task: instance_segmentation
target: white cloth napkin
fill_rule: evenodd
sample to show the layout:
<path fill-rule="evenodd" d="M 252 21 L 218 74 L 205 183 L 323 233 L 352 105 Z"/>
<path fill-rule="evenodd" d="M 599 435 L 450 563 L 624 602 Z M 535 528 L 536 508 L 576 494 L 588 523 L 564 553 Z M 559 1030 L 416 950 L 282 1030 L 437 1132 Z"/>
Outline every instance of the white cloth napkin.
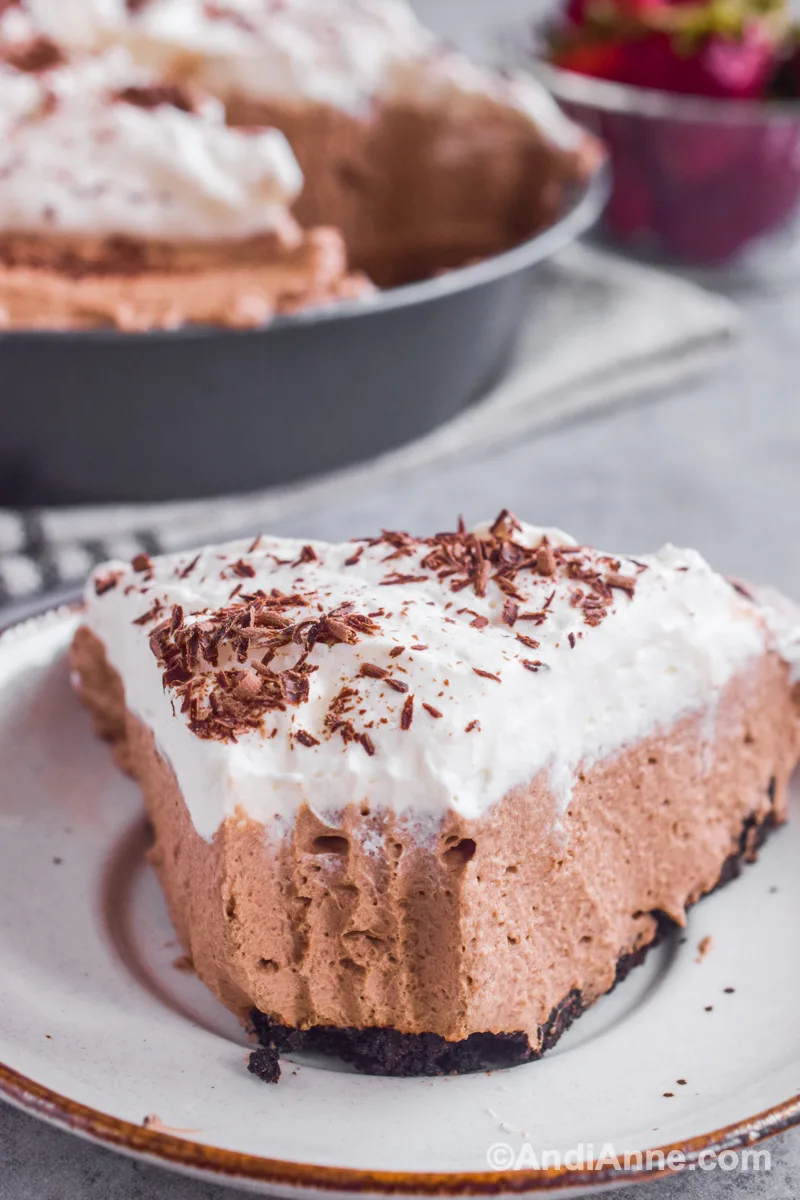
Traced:
<path fill-rule="evenodd" d="M 537 298 L 511 367 L 503 381 L 469 410 L 420 440 L 364 463 L 304 482 L 240 496 L 153 505 L 100 506 L 20 512 L 0 509 L 0 604 L 8 604 L 77 584 L 95 563 L 109 557 L 131 557 L 142 549 L 151 554 L 261 530 L 278 532 L 288 516 L 345 499 L 352 502 L 451 461 L 476 459 L 563 422 L 660 389 L 674 389 L 680 382 L 710 367 L 741 330 L 740 314 L 730 302 L 677 277 L 622 260 L 593 248 L 575 245 L 545 266 L 537 279 Z"/>

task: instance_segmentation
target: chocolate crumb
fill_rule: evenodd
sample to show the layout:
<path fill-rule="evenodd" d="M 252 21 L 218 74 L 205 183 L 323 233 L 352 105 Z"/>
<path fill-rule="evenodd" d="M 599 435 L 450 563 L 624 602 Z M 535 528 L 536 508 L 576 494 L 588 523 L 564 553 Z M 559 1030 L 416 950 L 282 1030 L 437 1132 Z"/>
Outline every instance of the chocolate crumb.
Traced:
<path fill-rule="evenodd" d="M 103 577 L 95 579 L 94 584 L 95 592 L 98 597 L 105 594 L 116 587 L 120 578 L 119 572 L 112 572 Z"/>
<path fill-rule="evenodd" d="M 295 739 L 302 745 L 309 748 L 320 745 L 319 741 L 306 731 L 301 729 L 296 732 Z"/>
<path fill-rule="evenodd" d="M 143 626 L 159 618 L 163 613 L 164 607 L 161 601 L 155 600 L 151 607 L 138 618 L 134 619 L 133 624 L 139 626 Z"/>
<path fill-rule="evenodd" d="M 409 694 L 404 703 L 401 712 L 401 729 L 407 731 L 411 726 L 413 718 L 414 699 L 413 694 Z"/>
<path fill-rule="evenodd" d="M 360 670 L 360 674 L 366 677 L 378 679 L 384 679 L 389 673 L 386 669 L 375 664 L 367 663 L 362 663 Z"/>
<path fill-rule="evenodd" d="M 392 586 L 424 582 L 428 582 L 428 576 L 424 575 L 406 575 L 394 572 L 379 582 L 381 586 Z"/>
<path fill-rule="evenodd" d="M 178 578 L 184 579 L 189 576 L 196 566 L 200 557 L 199 553 L 178 572 Z"/>
<path fill-rule="evenodd" d="M 152 568 L 152 561 L 149 555 L 145 553 L 139 553 L 131 560 L 131 566 L 134 571 L 141 573 L 148 571 Z"/>
<path fill-rule="evenodd" d="M 751 602 L 754 602 L 754 597 L 751 591 L 740 581 L 730 577 L 726 577 L 729 584 L 739 595 Z"/>
<path fill-rule="evenodd" d="M 261 1047 L 250 1054 L 248 1062 L 248 1071 L 267 1083 L 278 1084 L 281 1075 L 278 1052 L 273 1047 Z"/>
<path fill-rule="evenodd" d="M 368 756 L 374 756 L 375 752 L 375 748 L 370 736 L 366 732 L 361 734 L 360 739 L 359 739 Z"/>
<path fill-rule="evenodd" d="M 713 944 L 713 939 L 711 935 L 705 935 L 698 944 L 696 962 L 701 963 L 712 948 Z"/>
<path fill-rule="evenodd" d="M 503 609 L 503 622 L 511 627 L 513 627 L 518 617 L 519 609 L 518 604 L 509 598 L 505 601 Z"/>
<path fill-rule="evenodd" d="M 575 634 L 572 632 L 568 632 L 568 641 L 571 649 L 575 647 L 576 641 Z"/>
<path fill-rule="evenodd" d="M 255 570 L 252 565 L 240 558 L 237 562 L 232 565 L 231 569 L 235 575 L 245 578 L 251 578 L 255 576 Z"/>
<path fill-rule="evenodd" d="M 27 41 L 4 48 L 0 58 L 18 71 L 35 74 L 60 66 L 66 61 L 63 53 L 54 41 L 44 36 L 37 36 Z"/>
<path fill-rule="evenodd" d="M 409 685 L 402 681 L 393 677 L 387 677 L 384 681 L 387 686 L 400 693 L 406 693 L 409 689 Z"/>
<path fill-rule="evenodd" d="M 497 675 L 479 668 L 472 667 L 472 669 L 475 674 L 481 677 L 500 683 L 502 682 L 501 678 Z"/>
<path fill-rule="evenodd" d="M 732 987 L 726 987 L 723 989 L 725 994 L 733 994 L 736 990 Z"/>
<path fill-rule="evenodd" d="M 687 1084 L 687 1080 L 682 1078 L 676 1079 L 676 1083 L 681 1086 L 686 1086 Z"/>
<path fill-rule="evenodd" d="M 191 86 L 183 84 L 165 84 L 131 85 L 116 92 L 114 98 L 121 102 L 147 110 L 152 110 L 162 106 L 168 106 L 187 113 L 197 114 L 200 107 L 199 96 Z"/>
<path fill-rule="evenodd" d="M 516 636 L 517 640 L 530 649 L 538 649 L 540 646 L 540 642 L 524 635 L 518 633 Z"/>
<path fill-rule="evenodd" d="M 235 698 L 245 700 L 251 699 L 261 691 L 262 681 L 256 673 L 247 671 L 241 678 L 234 688 L 232 693 Z"/>
<path fill-rule="evenodd" d="M 707 1005 L 709 1006 L 705 1006 L 704 1010 L 705 1012 L 709 1012 L 713 1011 L 713 1005 Z"/>
<path fill-rule="evenodd" d="M 479 720 L 472 720 L 465 728 L 465 732 L 468 733 L 481 730 L 481 726 Z"/>
<path fill-rule="evenodd" d="M 428 645 L 424 644 L 416 644 L 409 647 L 414 651 L 420 652 L 424 651 L 428 649 Z"/>
<path fill-rule="evenodd" d="M 391 658 L 395 658 L 400 656 L 404 652 L 405 648 L 404 646 L 396 646 L 390 651 L 389 656 Z"/>
<path fill-rule="evenodd" d="M 423 702 L 422 706 L 433 718 L 438 719 L 442 718 L 443 715 L 442 712 L 426 702 Z"/>
<path fill-rule="evenodd" d="M 617 574 L 612 574 L 607 577 L 606 581 L 609 587 L 625 591 L 629 596 L 633 596 L 636 582 L 634 578 Z"/>
<path fill-rule="evenodd" d="M 257 32 L 256 28 L 250 20 L 242 13 L 238 11 L 233 7 L 207 0 L 203 7 L 205 15 L 210 19 L 229 22 L 245 32 L 251 34 Z M 281 7 L 278 5 L 272 7 Z"/>
<path fill-rule="evenodd" d="M 670 1092 L 664 1092 L 663 1095 L 666 1098 L 672 1098 L 674 1097 L 674 1093 Z"/>
<path fill-rule="evenodd" d="M 546 544 L 542 544 L 538 549 L 536 555 L 536 569 L 539 575 L 546 576 L 551 576 L 555 573 L 556 567 L 556 562 L 554 553 L 551 547 Z"/>

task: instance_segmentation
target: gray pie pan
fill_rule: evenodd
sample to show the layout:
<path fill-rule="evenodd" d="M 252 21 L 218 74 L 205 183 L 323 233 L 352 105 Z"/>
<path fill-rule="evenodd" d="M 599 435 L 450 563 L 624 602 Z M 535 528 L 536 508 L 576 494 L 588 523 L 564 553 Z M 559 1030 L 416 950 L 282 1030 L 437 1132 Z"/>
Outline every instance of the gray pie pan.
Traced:
<path fill-rule="evenodd" d="M 0 505 L 28 506 L 166 500 L 247 491 L 286 483 L 357 462 L 426 434 L 474 401 L 503 372 L 525 315 L 547 296 L 536 287 L 535 268 L 584 233 L 598 217 L 607 195 L 607 173 L 602 166 L 584 186 L 575 189 L 561 218 L 549 228 L 510 251 L 431 280 L 381 292 L 370 299 L 278 319 L 263 329 L 245 331 L 200 327 L 132 334 L 109 330 L 70 332 L 11 331 L 0 334 Z"/>

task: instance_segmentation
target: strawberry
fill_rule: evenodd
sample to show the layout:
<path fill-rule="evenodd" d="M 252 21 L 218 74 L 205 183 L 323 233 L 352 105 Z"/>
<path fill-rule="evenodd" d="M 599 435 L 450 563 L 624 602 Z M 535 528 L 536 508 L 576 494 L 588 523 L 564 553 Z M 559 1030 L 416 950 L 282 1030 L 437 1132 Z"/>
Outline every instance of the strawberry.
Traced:
<path fill-rule="evenodd" d="M 554 55 L 553 60 L 559 67 L 584 75 L 618 81 L 625 54 L 625 47 L 621 45 L 609 44 L 599 42 L 564 47 Z"/>
<path fill-rule="evenodd" d="M 573 0 L 568 0 L 560 45 L 558 32 L 553 50 L 555 62 L 567 69 L 636 86 L 686 95 L 747 100 L 764 96 L 776 73 L 779 50 L 778 24 L 772 14 L 741 7 L 727 13 L 711 0 L 704 3 L 693 0 Z"/>
<path fill-rule="evenodd" d="M 755 22 L 745 27 L 741 40 L 735 41 L 712 34 L 693 61 L 694 67 L 691 89 L 695 95 L 744 100 L 762 97 L 772 72 L 775 58 L 775 45 Z"/>

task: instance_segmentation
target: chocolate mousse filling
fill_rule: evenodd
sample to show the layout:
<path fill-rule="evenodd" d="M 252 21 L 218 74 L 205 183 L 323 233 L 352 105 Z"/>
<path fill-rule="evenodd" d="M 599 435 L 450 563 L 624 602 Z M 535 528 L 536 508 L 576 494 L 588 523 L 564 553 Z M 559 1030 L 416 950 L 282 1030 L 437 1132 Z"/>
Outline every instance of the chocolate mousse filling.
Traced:
<path fill-rule="evenodd" d="M 281 1072 L 278 1056 L 304 1052 L 331 1056 L 355 1067 L 359 1072 L 372 1075 L 402 1077 L 454 1075 L 515 1066 L 538 1060 L 555 1045 L 570 1027 L 596 1001 L 584 999 L 580 991 L 573 988 L 555 1008 L 539 1031 L 539 1047 L 532 1047 L 526 1032 L 518 1031 L 510 1033 L 476 1032 L 461 1040 L 449 1041 L 435 1033 L 411 1034 L 388 1028 L 344 1028 L 317 1025 L 304 1030 L 288 1027 L 253 1008 L 250 1014 L 252 1030 L 262 1045 L 251 1053 L 247 1069 L 265 1082 L 279 1083 Z M 737 850 L 724 861 L 717 883 L 707 896 L 739 877 L 744 863 L 754 863 L 759 848 L 780 824 L 773 811 L 760 821 L 753 815 L 744 822 Z M 681 927 L 663 912 L 653 912 L 657 927 L 651 942 L 619 958 L 609 995 L 637 966 L 644 964 L 648 952 Z M 770 779 L 769 797 L 773 801 L 776 780 Z"/>

